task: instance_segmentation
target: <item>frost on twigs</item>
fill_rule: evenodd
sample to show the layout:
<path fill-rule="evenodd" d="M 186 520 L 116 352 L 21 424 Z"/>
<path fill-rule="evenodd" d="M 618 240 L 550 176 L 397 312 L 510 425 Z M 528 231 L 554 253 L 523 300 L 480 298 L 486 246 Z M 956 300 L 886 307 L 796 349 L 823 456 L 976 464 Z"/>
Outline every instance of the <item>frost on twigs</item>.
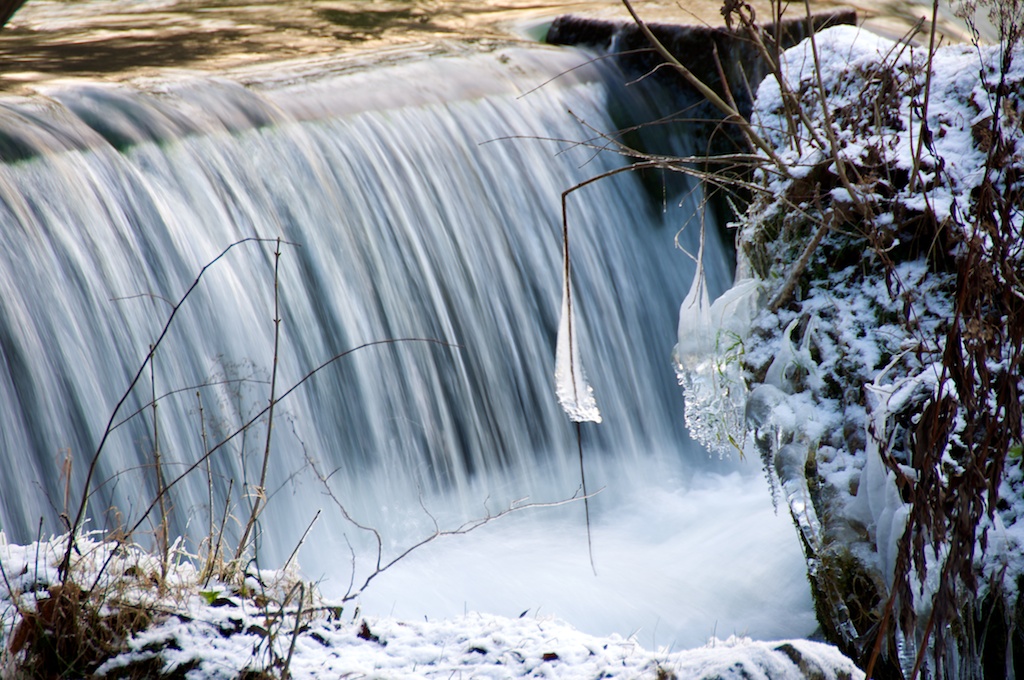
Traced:
<path fill-rule="evenodd" d="M 566 279 L 563 294 L 562 309 L 557 338 L 555 371 L 556 395 L 562 408 L 573 422 L 591 422 L 600 423 L 602 418 L 594 396 L 593 389 L 587 381 L 581 360 L 569 282 Z"/>
<path fill-rule="evenodd" d="M 685 418 L 690 435 L 711 451 L 722 455 L 743 449 L 735 437 L 743 431 L 746 388 L 740 363 L 743 352 L 743 343 L 756 308 L 761 286 L 753 279 L 741 280 L 711 305 L 705 279 L 703 266 L 701 262 L 690 289 L 680 308 L 677 343 L 674 354 L 677 377 L 686 397 Z"/>

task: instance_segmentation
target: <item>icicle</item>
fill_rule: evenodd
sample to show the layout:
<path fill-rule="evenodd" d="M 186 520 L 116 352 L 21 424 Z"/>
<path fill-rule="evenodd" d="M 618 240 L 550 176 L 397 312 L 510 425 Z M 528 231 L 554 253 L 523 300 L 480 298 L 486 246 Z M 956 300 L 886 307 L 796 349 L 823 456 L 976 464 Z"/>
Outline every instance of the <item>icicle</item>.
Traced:
<path fill-rule="evenodd" d="M 711 309 L 703 264 L 703 245 L 698 255 L 697 270 L 690 288 L 680 307 L 677 335 L 676 361 L 685 366 L 706 361 L 714 349 L 714 340 L 711 319 Z"/>
<path fill-rule="evenodd" d="M 587 382 L 581 361 L 572 303 L 568 268 L 566 266 L 561 316 L 557 338 L 555 375 L 556 395 L 563 409 L 573 422 L 601 422 L 602 416 L 597 406 L 592 387 Z"/>
<path fill-rule="evenodd" d="M 905 399 L 922 380 L 921 376 L 898 380 L 892 384 L 883 384 L 886 375 L 900 357 L 896 357 L 865 387 L 870 423 L 866 432 L 865 463 L 861 473 L 857 492 L 850 508 L 850 515 L 860 520 L 874 536 L 880 569 L 885 579 L 886 587 L 891 590 L 895 579 L 900 539 L 905 532 L 909 515 L 910 505 L 904 502 L 897 486 L 895 473 L 887 467 L 883 459 L 884 450 L 879 443 L 888 440 L 888 417 L 897 412 Z"/>

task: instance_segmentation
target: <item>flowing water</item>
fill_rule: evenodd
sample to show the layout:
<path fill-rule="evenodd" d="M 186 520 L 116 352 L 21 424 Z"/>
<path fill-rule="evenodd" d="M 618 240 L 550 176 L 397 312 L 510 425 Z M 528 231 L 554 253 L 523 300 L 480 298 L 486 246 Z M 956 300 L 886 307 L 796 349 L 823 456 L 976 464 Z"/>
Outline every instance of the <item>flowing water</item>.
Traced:
<path fill-rule="evenodd" d="M 386 560 L 431 533 L 520 504 L 571 499 L 581 486 L 576 433 L 554 399 L 553 360 L 561 290 L 561 191 L 624 164 L 618 155 L 556 140 L 584 140 L 616 125 L 607 117 L 609 87 L 594 69 L 579 69 L 539 89 L 532 88 L 585 59 L 579 52 L 535 48 L 423 61 L 345 74 L 276 73 L 271 85 L 244 87 L 226 80 L 164 80 L 142 90 L 94 84 L 56 87 L 47 96 L 0 101 L 0 405 L 0 527 L 13 542 L 62 531 L 60 512 L 73 513 L 108 420 L 117 425 L 100 452 L 89 505 L 91 528 L 138 522 L 157 488 L 153 451 L 160 450 L 164 477 L 171 480 L 267 405 L 274 377 L 277 395 L 308 377 L 275 411 L 259 548 L 261 566 L 281 565 L 321 510 L 298 556 L 304 572 L 329 594 L 342 595 L 373 571 L 374 539 L 343 516 L 380 530 Z M 568 210 L 580 343 L 605 422 L 581 428 L 591 514 L 595 574 L 589 562 L 583 505 L 523 509 L 464 536 L 441 537 L 375 579 L 359 601 L 364 612 L 431 618 L 478 610 L 508 615 L 557 615 L 592 633 L 637 634 L 643 643 L 688 646 L 736 632 L 767 638 L 806 635 L 815 629 L 802 558 L 790 519 L 776 514 L 757 463 L 713 458 L 687 439 L 670 359 L 678 309 L 695 267 L 675 242 L 696 253 L 700 224 L 706 221 L 712 293 L 731 283 L 730 257 L 711 214 L 701 216 L 699 187 L 665 196 L 626 172 L 570 194 Z M 221 517 L 230 490 L 229 544 L 255 493 L 266 442 L 266 417 L 254 424 L 170 490 L 170 522 L 193 550 Z M 175 308 L 175 316 L 135 389 L 112 419 L 110 415 Z M 337 354 L 376 341 L 394 341 L 357 350 L 309 374 Z M 152 517 L 135 537 L 147 543 L 156 523 Z M 279 298 L 280 336 L 275 344 L 275 290 Z M 277 269 L 272 241 L 283 238 Z"/>

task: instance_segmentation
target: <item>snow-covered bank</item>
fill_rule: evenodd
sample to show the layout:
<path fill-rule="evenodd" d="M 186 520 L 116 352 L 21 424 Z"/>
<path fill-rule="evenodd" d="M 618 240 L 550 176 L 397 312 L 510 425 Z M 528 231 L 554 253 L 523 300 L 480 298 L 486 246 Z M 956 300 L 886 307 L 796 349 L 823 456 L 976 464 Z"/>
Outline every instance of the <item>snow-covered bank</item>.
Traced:
<path fill-rule="evenodd" d="M 784 53 L 781 81 L 768 77 L 759 89 L 753 122 L 778 157 L 755 175 L 761 189 L 739 224 L 739 283 L 713 305 L 696 287 L 682 306 L 677 356 L 692 432 L 710 446 L 762 457 L 799 527 L 816 596 L 819 620 L 831 636 L 864 664 L 909 677 L 929 668 L 941 675 L 965 677 L 1012 672 L 1007 631 L 1019 616 L 1017 592 L 1024 573 L 1024 501 L 1021 470 L 1022 320 L 1024 316 L 1024 250 L 1022 202 L 1024 52 L 1017 48 L 960 45 L 929 50 L 897 44 L 852 27 L 836 27 Z"/>
<path fill-rule="evenodd" d="M 2 677 L 23 677 L 26 664 L 42 677 L 108 677 L 238 678 L 242 677 L 513 678 L 742 678 L 849 680 L 864 675 L 832 646 L 804 640 L 758 642 L 739 637 L 710 641 L 706 647 L 689 651 L 647 650 L 632 638 L 588 636 L 553 618 L 525 616 L 515 619 L 473 613 L 453 619 L 412 621 L 367 616 L 321 599 L 313 587 L 289 572 L 252 572 L 233 585 L 202 579 L 190 560 L 173 559 L 161 590 L 159 560 L 138 548 L 80 538 L 70 580 L 60 585 L 57 568 L 67 544 L 65 537 L 27 546 L 4 545 L 0 534 L 0 562 L 5 577 L 0 581 L 0 638 L 3 642 Z"/>

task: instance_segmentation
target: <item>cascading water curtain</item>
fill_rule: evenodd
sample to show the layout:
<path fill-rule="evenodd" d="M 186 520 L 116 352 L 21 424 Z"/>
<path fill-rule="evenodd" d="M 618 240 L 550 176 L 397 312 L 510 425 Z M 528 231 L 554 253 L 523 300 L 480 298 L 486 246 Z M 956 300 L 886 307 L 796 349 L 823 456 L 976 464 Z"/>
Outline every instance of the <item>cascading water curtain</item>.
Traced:
<path fill-rule="evenodd" d="M 0 222 L 5 246 L 0 252 L 0 529 L 14 542 L 64 530 L 61 512 L 74 516 L 89 465 L 113 411 L 176 305 L 206 265 L 216 260 L 181 306 L 143 377 L 114 418 L 91 484 L 86 529 L 136 524 L 157 491 L 153 452 L 159 448 L 164 479 L 173 479 L 251 418 L 256 420 L 169 491 L 170 529 L 194 551 L 226 515 L 227 543 L 236 540 L 255 493 L 268 500 L 259 525 L 259 557 L 269 567 L 286 559 L 317 512 L 322 511 L 299 557 L 314 569 L 335 570 L 343 592 L 351 563 L 362 576 L 375 541 L 343 516 L 383 530 L 385 551 L 392 555 L 432 530 L 501 509 L 520 498 L 541 502 L 570 498 L 579 487 L 575 433 L 554 397 L 554 354 L 562 289 L 560 193 L 572 185 L 625 163 L 617 154 L 571 143 L 608 128 L 606 90 L 596 69 L 578 70 L 519 96 L 587 58 L 579 52 L 534 49 L 416 63 L 349 74 L 300 74 L 246 87 L 227 81 L 169 81 L 144 91 L 101 84 L 59 88 L 44 98 L 0 101 Z M 700 192 L 653 200 L 629 173 L 575 193 L 569 202 L 578 339 L 605 421 L 583 433 L 595 489 L 607 487 L 596 503 L 598 518 L 628 518 L 621 483 L 650 474 L 650 460 L 666 461 L 681 484 L 709 458 L 686 438 L 681 397 L 670 363 L 679 303 L 693 274 L 693 262 L 672 245 L 675 237 L 696 253 Z M 381 340 L 318 371 L 276 407 L 266 489 L 257 489 L 266 438 L 264 417 L 275 359 L 278 396 L 334 355 Z M 704 255 L 710 286 L 725 289 L 732 275 L 714 228 Z M 275 277 L 274 244 L 240 240 L 283 239 L 279 273 Z M 275 285 L 280 301 L 280 340 L 274 343 Z M 157 527 L 157 516 L 143 520 L 136 541 Z"/>

